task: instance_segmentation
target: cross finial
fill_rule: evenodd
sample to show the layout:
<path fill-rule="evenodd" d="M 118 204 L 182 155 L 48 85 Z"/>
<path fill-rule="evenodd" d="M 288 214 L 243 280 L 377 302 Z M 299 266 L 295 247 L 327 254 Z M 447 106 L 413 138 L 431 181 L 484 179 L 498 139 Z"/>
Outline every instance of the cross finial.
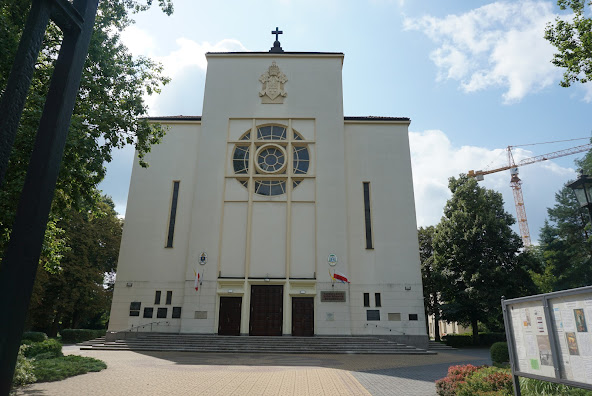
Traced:
<path fill-rule="evenodd" d="M 284 52 L 282 48 L 281 47 L 279 40 L 279 34 L 283 34 L 283 31 L 280 31 L 278 27 L 276 27 L 276 30 L 271 32 L 273 34 L 275 34 L 276 38 L 272 48 L 271 47 L 270 52 L 278 53 L 282 53 Z"/>
<path fill-rule="evenodd" d="M 278 39 L 279 34 L 283 34 L 283 31 L 279 31 L 279 29 L 280 28 L 276 27 L 276 30 L 271 32 L 271 33 L 276 35 L 276 37 L 275 41 L 279 41 L 279 37 Z"/>

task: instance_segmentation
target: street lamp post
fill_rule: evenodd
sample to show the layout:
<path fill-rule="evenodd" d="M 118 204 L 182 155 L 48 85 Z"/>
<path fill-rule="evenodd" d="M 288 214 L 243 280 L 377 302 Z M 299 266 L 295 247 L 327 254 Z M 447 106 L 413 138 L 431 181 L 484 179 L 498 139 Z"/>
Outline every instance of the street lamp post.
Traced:
<path fill-rule="evenodd" d="M 581 208 L 586 207 L 588 210 L 590 218 L 590 221 L 592 221 L 592 177 L 586 175 L 581 172 L 579 178 L 575 181 L 566 186 L 574 190 L 576 197 Z"/>

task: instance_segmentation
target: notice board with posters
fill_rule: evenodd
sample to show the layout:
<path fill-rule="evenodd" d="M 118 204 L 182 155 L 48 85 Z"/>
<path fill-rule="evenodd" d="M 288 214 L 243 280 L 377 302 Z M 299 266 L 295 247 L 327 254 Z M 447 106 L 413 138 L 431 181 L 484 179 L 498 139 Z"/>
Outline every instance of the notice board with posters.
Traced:
<path fill-rule="evenodd" d="M 502 301 L 507 338 L 513 375 L 540 379 L 588 389 L 592 389 L 592 287 L 581 288 Z"/>

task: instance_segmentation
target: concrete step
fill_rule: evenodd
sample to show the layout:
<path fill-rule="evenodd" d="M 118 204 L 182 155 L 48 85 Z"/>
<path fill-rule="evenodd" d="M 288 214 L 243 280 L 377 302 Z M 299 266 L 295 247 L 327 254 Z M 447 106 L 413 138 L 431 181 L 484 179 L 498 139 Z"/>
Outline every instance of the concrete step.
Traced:
<path fill-rule="evenodd" d="M 428 350 L 455 350 L 457 349 L 450 346 L 449 346 L 442 342 L 430 341 L 429 340 Z"/>
<path fill-rule="evenodd" d="M 398 343 L 371 337 L 298 337 L 284 336 L 272 337 L 228 336 L 184 334 L 139 333 L 135 338 L 121 339 L 109 342 L 102 340 L 92 340 L 81 346 L 81 350 L 111 350 L 158 351 L 210 352 L 233 353 L 276 353 L 331 354 L 351 353 L 356 354 L 433 354 L 437 352 L 429 351 Z"/>

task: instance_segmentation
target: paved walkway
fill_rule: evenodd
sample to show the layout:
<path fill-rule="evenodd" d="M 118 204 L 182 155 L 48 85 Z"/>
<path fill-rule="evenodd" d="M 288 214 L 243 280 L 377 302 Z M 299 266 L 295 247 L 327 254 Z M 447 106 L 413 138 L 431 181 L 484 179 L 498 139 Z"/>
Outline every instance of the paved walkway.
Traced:
<path fill-rule="evenodd" d="M 17 395 L 55 396 L 108 395 L 272 395 L 404 395 L 435 395 L 434 381 L 445 376 L 449 365 L 455 364 L 490 364 L 488 349 L 481 349 L 440 352 L 436 355 L 415 356 L 405 355 L 334 355 L 230 354 L 161 352 L 99 351 L 81 351 L 76 347 L 64 347 L 64 352 L 97 358 L 107 362 L 108 368 L 104 371 L 72 377 L 59 382 L 34 384 L 18 391 Z"/>

